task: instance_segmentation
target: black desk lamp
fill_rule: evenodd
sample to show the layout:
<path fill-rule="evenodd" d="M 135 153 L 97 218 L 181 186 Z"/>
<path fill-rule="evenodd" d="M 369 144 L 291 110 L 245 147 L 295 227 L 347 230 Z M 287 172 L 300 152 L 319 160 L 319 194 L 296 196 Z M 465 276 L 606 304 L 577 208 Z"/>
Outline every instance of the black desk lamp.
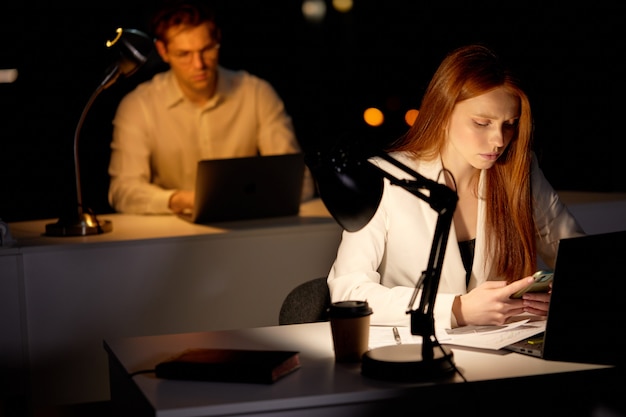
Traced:
<path fill-rule="evenodd" d="M 388 178 L 392 185 L 399 186 L 426 202 L 439 214 L 427 267 L 418 280 L 406 313 L 411 315 L 411 334 L 422 336 L 421 353 L 416 344 L 405 344 L 386 346 L 372 349 L 364 354 L 362 362 L 362 374 L 373 378 L 406 382 L 429 380 L 447 376 L 455 370 L 451 351 L 440 345 L 436 339 L 434 321 L 434 305 L 440 279 L 442 266 L 449 233 L 458 198 L 456 192 L 443 184 L 427 179 L 386 153 L 375 152 L 371 155 L 364 155 L 364 151 L 356 152 L 356 157 L 350 160 L 350 150 L 339 148 L 326 158 L 317 153 L 316 159 L 308 161 L 310 169 L 317 181 L 320 197 L 337 222 L 347 231 L 357 231 L 369 222 L 377 210 L 383 191 L 383 178 Z M 415 179 L 399 179 L 380 167 L 368 161 L 369 156 L 379 156 Z M 417 309 L 412 308 L 421 287 L 422 295 Z"/>
<path fill-rule="evenodd" d="M 77 203 L 77 211 L 68 216 L 62 217 L 55 223 L 47 224 L 45 234 L 51 236 L 81 236 L 106 233 L 112 231 L 112 223 L 108 220 L 101 221 L 92 213 L 83 207 L 82 190 L 80 179 L 79 156 L 78 148 L 80 132 L 86 116 L 97 96 L 103 91 L 115 83 L 122 75 L 127 77 L 133 74 L 146 62 L 153 47 L 152 40 L 145 34 L 137 30 L 117 28 L 115 39 L 106 42 L 106 46 L 112 50 L 116 56 L 116 60 L 107 70 L 104 79 L 92 94 L 82 112 L 74 134 L 74 157 Z"/>

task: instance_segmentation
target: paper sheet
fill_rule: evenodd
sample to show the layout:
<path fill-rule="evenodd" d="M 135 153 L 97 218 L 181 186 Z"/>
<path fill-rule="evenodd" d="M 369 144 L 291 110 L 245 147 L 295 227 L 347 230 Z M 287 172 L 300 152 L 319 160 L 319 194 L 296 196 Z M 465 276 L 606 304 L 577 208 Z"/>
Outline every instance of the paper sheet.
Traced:
<path fill-rule="evenodd" d="M 500 349 L 508 345 L 540 333 L 545 330 L 545 320 L 534 320 L 527 319 L 500 326 L 466 326 L 454 329 L 442 329 L 435 332 L 439 343 L 495 350 Z"/>
<path fill-rule="evenodd" d="M 369 348 L 371 349 L 383 346 L 392 345 L 396 344 L 392 326 L 371 326 L 370 329 Z M 409 327 L 397 327 L 400 337 L 402 343 L 421 343 L 422 339 L 421 336 L 415 336 L 411 334 Z"/>
<path fill-rule="evenodd" d="M 501 326 L 465 326 L 452 329 L 435 329 L 435 335 L 440 344 L 444 344 L 479 348 L 497 350 L 515 342 L 535 335 L 544 331 L 546 323 L 545 319 L 538 319 L 525 317 Z M 396 344 L 392 326 L 370 326 L 370 340 L 369 345 L 370 349 L 383 346 Z M 402 343 L 421 343 L 422 338 L 411 334 L 409 327 L 397 327 Z"/>

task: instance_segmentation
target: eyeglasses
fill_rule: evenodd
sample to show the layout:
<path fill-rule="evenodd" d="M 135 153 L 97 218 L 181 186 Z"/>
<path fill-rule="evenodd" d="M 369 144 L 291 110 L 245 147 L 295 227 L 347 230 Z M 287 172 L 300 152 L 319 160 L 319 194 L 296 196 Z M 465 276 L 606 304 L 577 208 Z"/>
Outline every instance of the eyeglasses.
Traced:
<path fill-rule="evenodd" d="M 170 53 L 170 56 L 177 61 L 184 64 L 188 64 L 192 62 L 195 58 L 197 56 L 203 61 L 209 60 L 215 58 L 221 45 L 219 43 L 215 43 L 210 45 L 199 51 L 175 51 Z"/>

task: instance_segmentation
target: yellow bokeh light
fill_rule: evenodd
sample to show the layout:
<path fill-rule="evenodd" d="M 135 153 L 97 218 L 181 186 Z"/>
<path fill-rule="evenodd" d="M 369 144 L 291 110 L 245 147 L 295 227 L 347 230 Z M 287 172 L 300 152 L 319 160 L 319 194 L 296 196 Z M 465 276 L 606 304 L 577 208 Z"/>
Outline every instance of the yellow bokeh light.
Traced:
<path fill-rule="evenodd" d="M 369 108 L 364 111 L 363 116 L 364 120 L 368 125 L 373 126 L 381 126 L 384 121 L 384 117 L 383 112 L 376 108 Z"/>
<path fill-rule="evenodd" d="M 405 114 L 405 118 L 404 118 L 407 125 L 412 126 L 416 119 L 419 113 L 419 110 L 415 109 L 409 109 Z"/>
<path fill-rule="evenodd" d="M 352 9 L 353 5 L 353 0 L 332 0 L 332 4 L 335 10 L 339 12 L 344 12 L 342 13 L 348 12 Z"/>

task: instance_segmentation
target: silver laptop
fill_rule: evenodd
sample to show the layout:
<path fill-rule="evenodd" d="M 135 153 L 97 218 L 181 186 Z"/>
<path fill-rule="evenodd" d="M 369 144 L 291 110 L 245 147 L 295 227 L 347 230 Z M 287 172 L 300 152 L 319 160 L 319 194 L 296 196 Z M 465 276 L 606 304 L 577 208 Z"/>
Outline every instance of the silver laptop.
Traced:
<path fill-rule="evenodd" d="M 222 159 L 203 160 L 198 162 L 195 195 L 195 206 L 190 214 L 182 215 L 186 220 L 199 224 L 271 217 L 298 215 L 300 206 L 305 168 L 303 153 Z"/>
<path fill-rule="evenodd" d="M 505 347 L 505 349 L 550 360 L 573 362 L 617 365 L 626 363 L 626 342 L 623 336 L 624 326 L 623 307 L 626 291 L 626 231 L 619 231 L 560 240 L 555 267 L 551 300 L 544 333 L 529 338 Z"/>

